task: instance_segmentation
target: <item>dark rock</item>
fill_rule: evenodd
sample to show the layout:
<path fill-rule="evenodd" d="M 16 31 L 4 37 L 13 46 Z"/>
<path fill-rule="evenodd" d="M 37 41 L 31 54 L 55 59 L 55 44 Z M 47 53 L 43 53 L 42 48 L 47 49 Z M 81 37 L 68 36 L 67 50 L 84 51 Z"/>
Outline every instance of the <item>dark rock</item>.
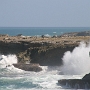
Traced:
<path fill-rule="evenodd" d="M 6 37 L 0 37 L 0 54 L 8 55 L 9 54 L 14 54 L 16 55 L 18 59 L 18 63 L 24 63 L 24 65 L 27 61 L 31 63 L 37 63 L 44 66 L 59 66 L 63 64 L 62 58 L 65 52 L 69 50 L 70 51 L 71 51 L 79 44 L 77 43 L 70 42 L 70 41 L 65 39 L 64 41 L 63 38 L 44 38 L 46 39 L 40 38 L 34 39 L 33 37 L 28 39 L 24 39 L 21 37 L 15 36 L 17 37 L 7 37 L 11 39 L 7 40 L 4 40 L 2 39 Z M 64 42 L 65 41 L 67 42 Z"/>
<path fill-rule="evenodd" d="M 62 35 L 60 36 L 64 37 L 68 37 L 77 36 L 90 36 L 90 31 L 84 31 L 80 32 L 75 32 L 65 33 Z"/>
<path fill-rule="evenodd" d="M 31 63 L 39 63 L 40 65 L 49 66 L 58 66 L 63 64 L 62 59 L 63 56 L 65 52 L 69 50 L 70 51 L 72 51 L 76 45 L 63 45 L 59 44 L 61 45 L 52 44 L 45 42 L 42 43 L 44 44 L 40 43 L 33 43 L 26 41 L 21 41 L 13 42 L 15 41 L 10 42 L 0 41 L 0 53 L 5 55 L 8 54 L 16 54 L 18 59 L 19 64 L 20 63 L 24 63 L 27 61 L 25 60 L 30 60 Z"/>
<path fill-rule="evenodd" d="M 90 80 L 90 73 L 88 74 L 87 74 L 81 79 L 84 80 Z"/>
<path fill-rule="evenodd" d="M 75 89 L 73 88 L 78 89 L 87 89 L 85 88 L 90 89 L 90 80 L 86 80 L 78 79 L 62 79 L 64 80 L 60 80 L 57 82 L 61 85 L 65 86 L 70 89 L 71 88 L 72 88 Z"/>
<path fill-rule="evenodd" d="M 0 53 L 7 54 L 16 54 L 20 52 L 24 51 L 29 47 L 19 42 L 9 42 L 5 41 L 7 42 L 3 41 L 0 41 Z"/>
<path fill-rule="evenodd" d="M 66 88 L 70 88 L 83 89 L 87 89 L 85 88 L 90 89 L 90 74 L 86 74 L 82 79 L 66 79 L 58 80 L 58 84 L 63 85 L 68 87 Z"/>
<path fill-rule="evenodd" d="M 22 36 L 22 34 L 18 34 L 17 36 Z"/>
<path fill-rule="evenodd" d="M 90 31 L 85 31 L 83 32 L 79 32 L 78 31 L 77 36 L 89 36 L 90 35 Z"/>
<path fill-rule="evenodd" d="M 31 63 L 38 63 L 42 66 L 59 66 L 63 64 L 62 58 L 65 52 L 69 50 L 72 51 L 74 47 L 51 47 L 53 48 L 47 47 L 46 48 L 44 47 L 42 48 L 35 48 L 30 51 L 32 53 L 30 55 L 31 59 Z"/>
<path fill-rule="evenodd" d="M 37 72 L 42 71 L 42 68 L 38 65 L 40 64 L 14 64 L 13 63 L 14 67 L 27 71 L 33 71 Z"/>

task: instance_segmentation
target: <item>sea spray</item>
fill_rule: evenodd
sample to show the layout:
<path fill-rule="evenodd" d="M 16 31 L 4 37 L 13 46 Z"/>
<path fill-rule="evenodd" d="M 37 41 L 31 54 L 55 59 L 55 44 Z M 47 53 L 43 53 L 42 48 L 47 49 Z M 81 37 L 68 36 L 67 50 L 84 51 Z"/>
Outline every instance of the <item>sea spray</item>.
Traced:
<path fill-rule="evenodd" d="M 21 70 L 17 69 L 13 66 L 13 63 L 17 63 L 17 60 L 16 55 L 12 55 L 4 56 L 6 55 L 1 55 L 0 58 L 0 86 L 0 90 L 59 90 L 64 88 L 62 86 L 58 86 L 57 84 L 59 79 L 66 79 L 73 78 L 71 79 L 75 78 L 79 78 L 80 80 L 81 76 L 71 75 L 60 75 L 59 76 L 58 71 L 60 67 L 56 66 L 58 67 L 54 67 L 50 66 L 51 67 L 45 66 L 41 66 L 43 69 L 43 71 L 36 73 L 38 72 L 22 71 L 21 73 Z M 1 67 L 2 66 L 4 65 L 4 67 L 2 68 Z M 1 71 L 1 69 L 2 69 L 4 70 L 2 71 Z M 17 72 L 20 71 L 20 73 Z M 2 63 L 3 65 L 1 65 Z"/>
<path fill-rule="evenodd" d="M 19 69 L 14 67 L 14 66 L 12 65 L 17 63 L 17 59 L 16 55 L 0 55 L 0 75 L 4 73 L 4 74 L 7 73 L 17 73 L 23 71 Z"/>
<path fill-rule="evenodd" d="M 4 66 L 8 67 L 7 66 L 17 63 L 17 59 L 16 55 L 10 55 L 4 56 L 6 55 L 0 55 L 0 65 Z"/>
<path fill-rule="evenodd" d="M 87 46 L 84 42 L 81 42 L 79 46 L 75 48 L 72 52 L 69 51 L 65 52 L 65 53 L 62 59 L 63 61 L 63 65 L 61 69 L 61 71 L 65 74 L 77 75 L 89 73 L 90 71 L 90 58 L 89 54 L 90 50 L 90 42 Z"/>

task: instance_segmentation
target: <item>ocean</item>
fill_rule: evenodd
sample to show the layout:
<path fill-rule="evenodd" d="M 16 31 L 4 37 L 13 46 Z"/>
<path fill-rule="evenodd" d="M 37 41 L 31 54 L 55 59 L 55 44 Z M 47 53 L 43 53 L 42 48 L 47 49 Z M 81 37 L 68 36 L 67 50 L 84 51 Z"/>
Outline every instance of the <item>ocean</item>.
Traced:
<path fill-rule="evenodd" d="M 63 79 L 74 79 L 76 78 L 80 79 L 82 78 L 84 74 L 73 75 L 73 72 L 71 75 L 67 74 L 66 73 L 62 75 L 63 74 L 60 74 L 62 70 L 60 68 L 62 67 L 56 66 L 51 67 L 49 66 L 50 67 L 46 66 L 41 66 L 43 69 L 44 70 L 40 72 L 36 72 L 24 71 L 20 69 L 15 68 L 12 64 L 15 63 L 17 63 L 17 60 L 16 55 L 10 55 L 6 56 L 4 55 L 0 55 L 0 90 L 60 90 L 60 89 L 64 90 L 69 88 L 65 86 L 62 86 L 58 85 L 58 80 Z M 5 67 L 8 65 L 9 65 L 9 67 Z"/>
<path fill-rule="evenodd" d="M 80 79 L 86 74 L 90 72 L 90 58 L 88 54 L 88 53 L 90 50 L 90 44 L 86 47 L 87 46 L 83 43 L 81 43 L 80 46 L 76 47 L 72 52 L 69 51 L 65 52 L 65 53 L 62 59 L 64 63 L 65 64 L 61 67 L 62 66 L 40 66 L 44 69 L 40 72 L 38 72 L 24 71 L 20 69 L 15 68 L 13 65 L 15 63 L 17 63 L 17 59 L 16 55 L 11 55 L 13 54 L 7 55 L 0 55 L 0 90 L 62 90 L 60 89 L 64 90 L 69 88 L 70 89 L 70 86 L 64 85 L 66 86 L 58 85 L 58 80 L 65 79 Z M 68 32 L 87 31 L 85 30 L 89 31 L 90 29 L 90 28 L 0 28 L 0 34 L 8 34 L 12 36 L 14 35 L 21 34 L 22 34 L 26 36 L 31 36 L 47 34 L 51 35 L 56 34 L 60 35 L 61 34 L 67 32 Z M 57 33 L 52 33 L 55 32 Z M 71 89 L 72 90 L 72 87 Z"/>
<path fill-rule="evenodd" d="M 25 36 L 36 36 L 47 35 L 47 34 L 51 36 L 55 35 L 59 35 L 69 32 L 75 32 L 86 31 L 90 31 L 90 27 L 0 27 L 0 34 L 9 34 L 11 36 L 17 36 L 15 35 L 21 34 Z"/>

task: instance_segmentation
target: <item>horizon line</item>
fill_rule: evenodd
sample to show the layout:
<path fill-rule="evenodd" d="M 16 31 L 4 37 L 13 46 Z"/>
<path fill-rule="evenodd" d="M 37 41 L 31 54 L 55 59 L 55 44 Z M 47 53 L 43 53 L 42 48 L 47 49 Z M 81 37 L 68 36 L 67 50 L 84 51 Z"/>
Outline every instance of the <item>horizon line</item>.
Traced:
<path fill-rule="evenodd" d="M 90 28 L 90 27 L 0 27 L 1 28 Z"/>

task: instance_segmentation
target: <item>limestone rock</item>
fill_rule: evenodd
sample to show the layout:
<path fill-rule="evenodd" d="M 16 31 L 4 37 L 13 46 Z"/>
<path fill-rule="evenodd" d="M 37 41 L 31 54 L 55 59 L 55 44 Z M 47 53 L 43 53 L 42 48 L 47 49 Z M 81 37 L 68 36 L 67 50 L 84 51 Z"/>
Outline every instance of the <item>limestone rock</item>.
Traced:
<path fill-rule="evenodd" d="M 27 71 L 33 71 L 37 72 L 42 71 L 42 68 L 38 65 L 40 64 L 14 64 L 13 63 L 14 67 Z"/>
<path fill-rule="evenodd" d="M 22 38 L 24 37 L 14 36 L 7 36 L 9 37 L 4 36 L 0 36 L 0 54 L 8 55 L 9 54 L 14 54 L 16 55 L 18 59 L 18 63 L 24 63 L 24 64 L 28 62 L 33 63 L 39 63 L 40 65 L 47 66 L 59 66 L 63 64 L 62 58 L 65 52 L 69 50 L 70 51 L 72 51 L 75 47 L 79 45 L 79 42 L 83 40 L 88 41 L 88 37 L 66 37 L 68 38 L 64 37 L 57 37 L 53 38 L 55 37 L 51 38 L 53 37 L 45 38 L 44 36 L 44 40 L 42 37 L 33 38 L 35 37 L 28 37 L 24 39 Z M 8 38 L 9 39 L 4 39 L 4 38 Z"/>

